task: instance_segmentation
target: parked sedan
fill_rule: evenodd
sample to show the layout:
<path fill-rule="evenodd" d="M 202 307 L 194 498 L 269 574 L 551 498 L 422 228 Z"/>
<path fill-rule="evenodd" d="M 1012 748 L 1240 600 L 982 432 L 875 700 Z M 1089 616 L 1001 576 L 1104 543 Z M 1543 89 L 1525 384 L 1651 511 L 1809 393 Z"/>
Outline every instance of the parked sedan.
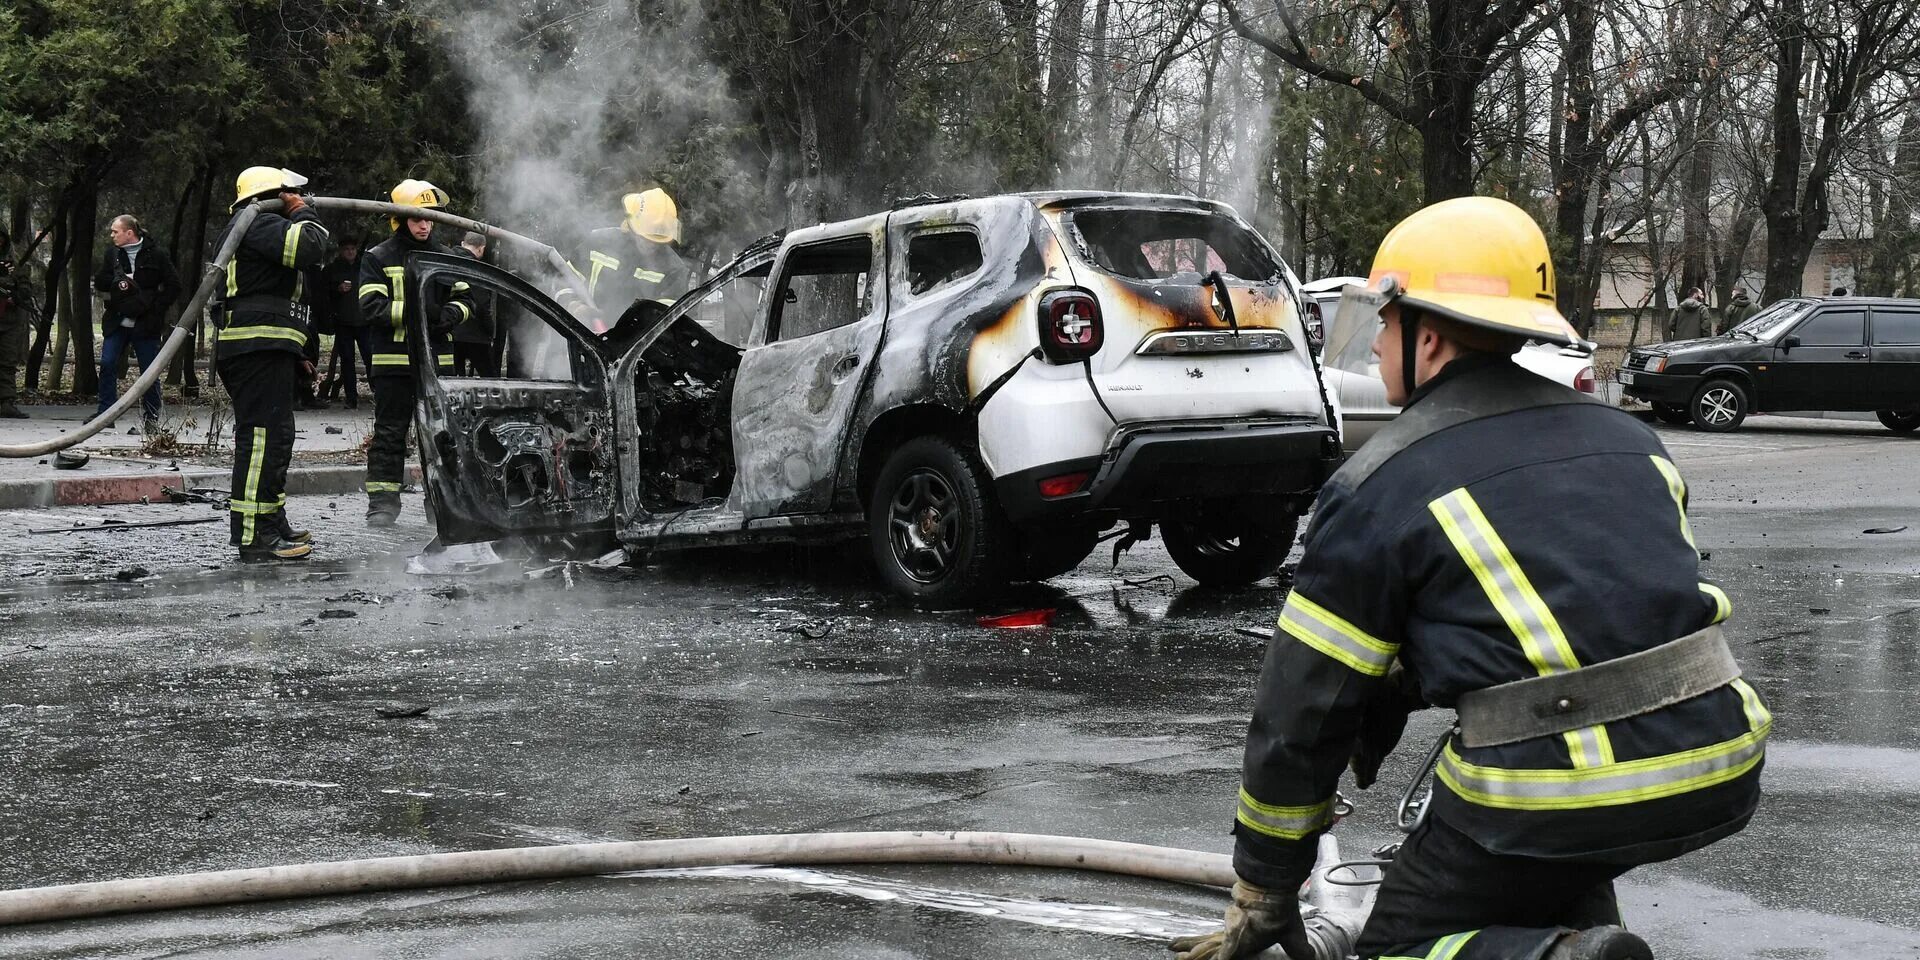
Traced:
<path fill-rule="evenodd" d="M 1651 403 L 1660 420 L 1676 424 L 1690 422 L 1704 431 L 1734 431 L 1749 414 L 1764 411 L 1874 411 L 1885 426 L 1902 434 L 1920 428 L 1920 300 L 1858 297 L 1791 298 L 1776 302 L 1723 336 L 1653 344 L 1633 350 L 1617 375 L 1626 395 Z"/>
<path fill-rule="evenodd" d="M 1388 403 L 1385 383 L 1379 378 L 1378 365 L 1371 346 L 1381 323 L 1374 314 L 1339 314 L 1337 293 L 1323 308 L 1327 335 L 1321 359 L 1325 381 L 1339 408 L 1344 448 L 1349 452 L 1356 450 L 1386 423 L 1398 415 L 1401 409 Z M 1532 341 L 1515 354 L 1516 363 L 1544 377 L 1585 393 L 1597 392 L 1590 345 L 1565 347 Z M 1302 284 L 1303 295 L 1322 296 L 1327 292 L 1313 293 L 1314 283 Z"/>

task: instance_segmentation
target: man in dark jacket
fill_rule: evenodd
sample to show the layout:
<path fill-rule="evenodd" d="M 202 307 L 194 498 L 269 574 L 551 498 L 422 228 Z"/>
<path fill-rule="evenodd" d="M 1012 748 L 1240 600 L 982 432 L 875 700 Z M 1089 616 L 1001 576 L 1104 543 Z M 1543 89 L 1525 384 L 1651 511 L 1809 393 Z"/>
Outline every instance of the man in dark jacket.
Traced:
<path fill-rule="evenodd" d="M 1745 287 L 1736 287 L 1732 294 L 1725 310 L 1724 321 L 1717 332 L 1723 333 L 1736 327 L 1745 322 L 1758 312 L 1758 307 L 1750 298 Z"/>
<path fill-rule="evenodd" d="M 344 395 L 346 408 L 358 409 L 358 372 L 356 356 L 365 358 L 364 333 L 366 328 L 361 318 L 355 289 L 358 281 L 360 245 L 356 237 L 344 237 L 340 239 L 338 256 L 323 268 L 320 281 L 334 339 L 322 392 L 323 399 L 331 399 Z"/>
<path fill-rule="evenodd" d="M 1708 335 L 1712 325 L 1711 316 L 1705 304 L 1704 292 L 1695 287 L 1676 308 L 1668 323 L 1666 339 L 1672 341 L 1697 339 Z"/>
<path fill-rule="evenodd" d="M 124 214 L 111 220 L 109 233 L 112 243 L 93 279 L 94 289 L 104 296 L 97 414 L 106 412 L 118 400 L 118 374 L 130 345 L 143 370 L 151 365 L 160 348 L 168 308 L 180 297 L 181 283 L 169 256 L 150 240 L 135 217 Z M 160 383 L 157 378 L 142 397 L 143 423 L 150 429 L 158 422 L 162 404 Z"/>
<path fill-rule="evenodd" d="M 27 414 L 18 407 L 18 376 L 27 354 L 28 330 L 26 312 L 15 305 L 15 269 L 10 248 L 12 242 L 4 230 L 0 230 L 0 418 L 27 418 Z"/>
<path fill-rule="evenodd" d="M 285 515 L 285 483 L 294 441 L 294 408 L 301 378 L 313 372 L 303 353 L 311 333 L 304 303 L 308 271 L 325 263 L 335 251 L 331 236 L 299 191 L 308 179 L 284 168 L 250 167 L 237 177 L 234 211 L 254 201 L 279 199 L 284 205 L 281 212 L 261 212 L 253 219 L 228 266 L 217 313 L 216 368 L 233 402 L 235 449 L 230 502 L 232 540 L 244 562 L 304 559 L 310 552 L 311 534 L 293 528 Z M 214 245 L 219 249 L 235 226 L 230 222 Z"/>
<path fill-rule="evenodd" d="M 449 253 L 448 248 L 432 240 L 433 221 L 425 218 L 390 219 L 393 235 L 362 255 L 358 296 L 362 322 L 372 331 L 371 380 L 375 402 L 375 419 L 367 466 L 368 526 L 390 527 L 400 515 L 408 434 L 417 397 L 415 364 L 425 364 L 430 370 L 451 369 L 452 355 L 445 333 L 473 316 L 474 310 L 462 290 L 433 290 L 438 308 L 430 320 L 431 342 L 420 342 L 422 292 L 417 274 L 406 266 L 409 256 L 418 253 Z M 390 195 L 394 203 L 429 208 L 444 208 L 449 202 L 447 194 L 427 181 L 409 179 L 396 186 Z"/>
<path fill-rule="evenodd" d="M 1278 943 L 1293 960 L 1392 956 L 1452 960 L 1651 960 L 1648 945 L 1622 927 L 1611 882 L 1633 866 L 1674 858 L 1740 831 L 1756 809 L 1770 715 L 1735 663 L 1718 626 L 1732 611 L 1726 593 L 1703 580 L 1686 512 L 1687 487 L 1654 432 L 1626 413 L 1529 373 L 1511 360 L 1527 339 L 1566 343 L 1572 336 L 1556 309 L 1546 237 L 1522 209 L 1496 198 L 1470 197 L 1439 202 L 1408 217 L 1382 240 L 1366 288 L 1349 288 L 1350 308 L 1376 310 L 1382 325 L 1373 345 L 1390 400 L 1405 410 L 1337 471 L 1319 495 L 1292 587 L 1266 654 L 1247 740 L 1234 833 L 1237 882 L 1224 932 L 1176 943 L 1186 960 L 1240 960 Z M 1357 941 L 1342 941 L 1317 922 L 1311 943 L 1296 897 L 1315 866 L 1317 838 L 1332 825 L 1336 786 L 1350 760 L 1359 786 L 1369 787 L 1412 710 L 1424 702 L 1457 709 L 1458 721 L 1434 756 L 1437 782 L 1429 812 L 1396 853 Z M 1630 543 L 1609 532 L 1638 530 Z"/>

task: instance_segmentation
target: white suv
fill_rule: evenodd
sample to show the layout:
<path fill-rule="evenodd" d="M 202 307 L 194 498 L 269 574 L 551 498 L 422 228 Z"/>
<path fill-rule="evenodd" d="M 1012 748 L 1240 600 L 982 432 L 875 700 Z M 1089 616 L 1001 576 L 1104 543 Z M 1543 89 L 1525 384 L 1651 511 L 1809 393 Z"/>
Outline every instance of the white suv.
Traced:
<path fill-rule="evenodd" d="M 932 200 L 761 240 L 669 308 L 638 301 L 609 332 L 596 333 L 519 279 L 469 259 L 421 254 L 413 262 L 429 292 L 461 281 L 552 330 L 551 379 L 459 379 L 417 364 L 426 484 L 443 541 L 608 529 L 632 550 L 868 537 L 881 576 L 897 593 L 935 605 L 969 598 L 1010 580 L 1047 578 L 1075 568 L 1116 523 L 1136 540 L 1158 527 L 1179 567 L 1203 583 L 1247 583 L 1274 572 L 1292 544 L 1297 520 L 1341 458 L 1336 414 L 1306 343 L 1295 280 L 1269 245 L 1223 204 L 1183 197 L 1066 192 Z"/>

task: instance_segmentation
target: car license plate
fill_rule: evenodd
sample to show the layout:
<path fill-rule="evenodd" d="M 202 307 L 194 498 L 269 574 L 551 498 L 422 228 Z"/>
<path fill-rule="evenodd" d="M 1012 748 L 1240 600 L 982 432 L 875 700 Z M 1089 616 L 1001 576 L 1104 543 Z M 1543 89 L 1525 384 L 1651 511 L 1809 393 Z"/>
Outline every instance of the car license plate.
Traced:
<path fill-rule="evenodd" d="M 1634 382 L 1635 376 L 1634 372 L 1626 370 L 1619 371 L 1619 381 L 1623 384 L 1630 385 Z"/>

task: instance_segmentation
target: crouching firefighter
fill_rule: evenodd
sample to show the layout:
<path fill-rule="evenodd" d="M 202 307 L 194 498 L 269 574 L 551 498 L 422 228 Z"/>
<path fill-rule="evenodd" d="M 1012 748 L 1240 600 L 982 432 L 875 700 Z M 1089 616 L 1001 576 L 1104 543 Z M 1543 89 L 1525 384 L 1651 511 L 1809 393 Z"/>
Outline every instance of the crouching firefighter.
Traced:
<path fill-rule="evenodd" d="M 1353 950 L 1358 956 L 1458 960 L 1649 960 L 1650 947 L 1623 928 L 1611 882 L 1634 866 L 1677 857 L 1740 831 L 1754 812 L 1771 716 L 1735 664 L 1720 629 L 1732 609 L 1725 593 L 1700 578 L 1683 479 L 1654 433 L 1630 415 L 1521 369 L 1511 357 L 1529 338 L 1569 344 L 1575 337 L 1555 308 L 1554 274 L 1545 237 L 1524 211 L 1500 199 L 1470 197 L 1433 204 L 1399 223 L 1380 244 L 1366 287 L 1349 287 L 1341 309 L 1376 312 L 1384 323 L 1373 345 L 1390 400 L 1405 411 L 1347 462 L 1321 491 L 1295 579 L 1266 655 L 1247 741 L 1236 821 L 1235 886 L 1224 932 L 1174 942 L 1184 960 L 1233 960 L 1278 944 L 1295 960 L 1331 960 L 1348 946 L 1304 929 L 1297 897 L 1314 866 L 1317 837 L 1331 825 L 1336 785 L 1350 759 L 1359 787 L 1369 786 L 1412 710 L 1427 703 L 1457 710 L 1459 723 L 1436 749 L 1434 798 L 1389 866 Z"/>
<path fill-rule="evenodd" d="M 300 192 L 308 178 L 279 167 L 250 166 L 237 177 L 234 211 L 253 201 L 278 199 L 284 203 L 281 212 L 258 212 L 228 264 L 217 310 L 216 369 L 234 405 L 234 459 L 230 494 L 231 538 L 243 561 L 297 560 L 311 553 L 309 532 L 292 528 L 285 511 L 285 484 L 295 437 L 294 405 L 305 359 L 302 351 L 312 333 L 303 301 L 306 271 L 330 260 L 336 250 L 331 236 Z M 218 249 L 234 226 L 231 220 L 215 245 Z"/>
<path fill-rule="evenodd" d="M 450 253 L 450 249 L 432 240 L 433 221 L 424 218 L 389 219 L 394 233 L 360 257 L 358 302 L 363 324 L 369 329 L 371 381 L 375 404 L 374 431 L 369 449 L 365 488 L 368 495 L 367 526 L 382 527 L 394 525 L 400 513 L 408 433 L 416 401 L 415 363 L 425 365 L 422 370 L 452 369 L 453 355 L 445 333 L 474 314 L 463 283 L 452 285 L 433 299 L 440 305 L 431 324 L 432 342 L 421 343 L 417 331 L 422 301 L 418 278 L 406 267 L 409 255 L 426 252 Z M 444 208 L 450 202 L 447 194 L 427 181 L 407 179 L 391 191 L 392 203 L 428 208 Z"/>

